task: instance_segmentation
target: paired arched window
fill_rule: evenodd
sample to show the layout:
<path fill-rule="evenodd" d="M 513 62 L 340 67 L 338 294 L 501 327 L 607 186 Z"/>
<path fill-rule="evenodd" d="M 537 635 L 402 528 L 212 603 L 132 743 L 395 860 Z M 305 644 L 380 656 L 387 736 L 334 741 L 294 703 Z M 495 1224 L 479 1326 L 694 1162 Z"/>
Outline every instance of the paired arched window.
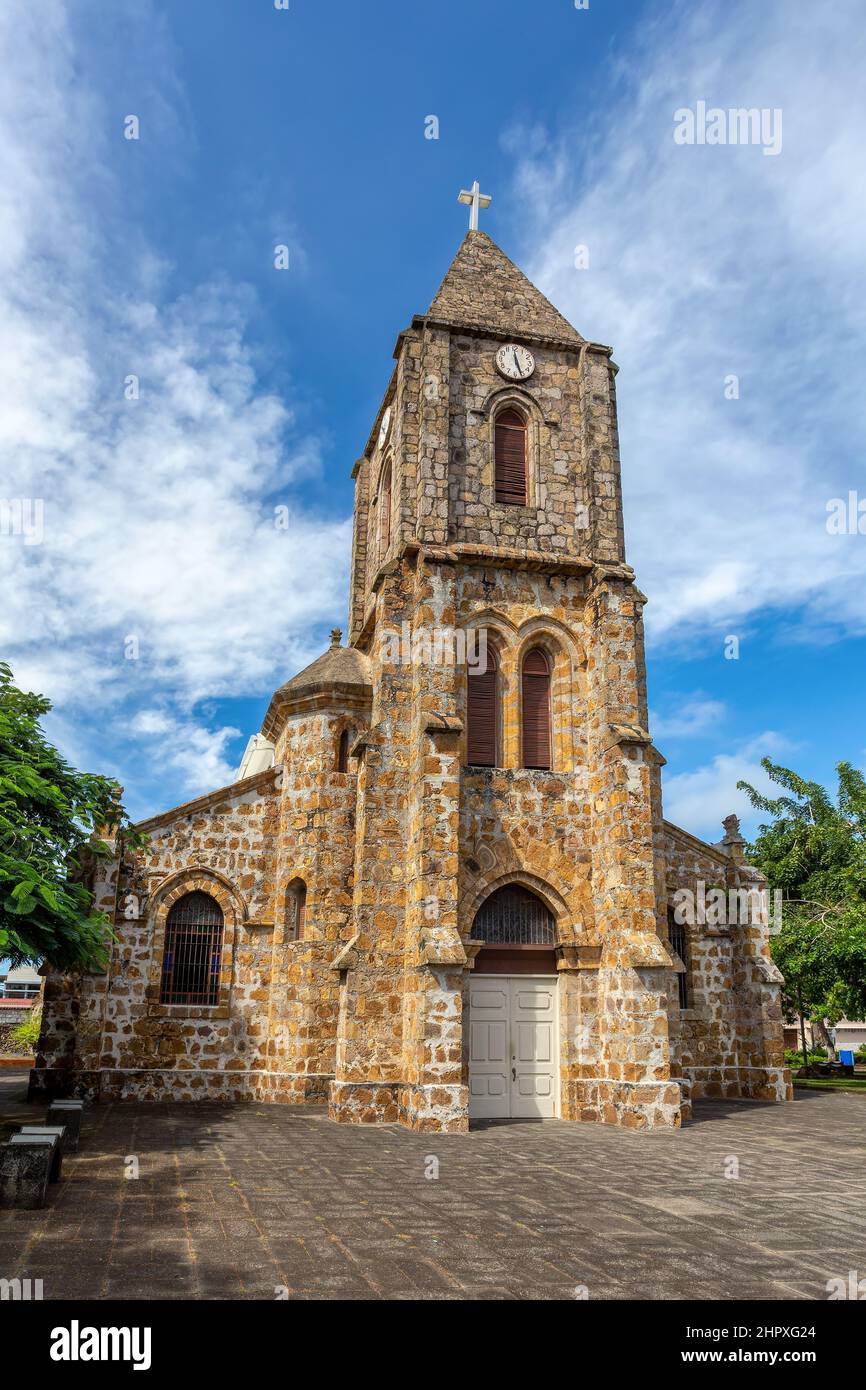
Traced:
<path fill-rule="evenodd" d="M 494 425 L 495 489 L 495 499 L 497 503 L 526 506 L 527 502 L 527 421 L 521 412 L 513 407 L 507 407 L 497 414 Z"/>
<path fill-rule="evenodd" d="M 380 556 L 384 556 L 390 544 L 391 536 L 392 480 L 392 470 L 390 460 L 385 465 L 381 477 L 378 502 L 379 510 L 379 548 Z"/>
<path fill-rule="evenodd" d="M 496 766 L 498 726 L 498 689 L 496 653 L 487 645 L 484 669 L 469 667 L 467 679 L 467 760 L 470 765 L 481 766 Z"/>
<path fill-rule="evenodd" d="M 306 902 L 306 885 L 302 879 L 294 879 L 287 889 L 286 908 L 286 936 L 289 941 L 301 941 L 304 937 Z"/>
<path fill-rule="evenodd" d="M 550 696 L 551 676 L 549 659 L 543 650 L 536 648 L 526 654 L 523 661 L 521 677 L 522 685 L 522 760 L 526 768 L 549 769 L 551 765 L 551 723 Z"/>
<path fill-rule="evenodd" d="M 521 765 L 531 769 L 550 769 L 552 758 L 551 711 L 551 661 L 541 648 L 533 648 L 523 659 L 521 670 Z M 501 696 L 497 654 L 488 644 L 484 669 L 468 668 L 466 717 L 467 739 L 467 764 L 473 766 L 488 767 L 497 766 Z"/>
<path fill-rule="evenodd" d="M 196 891 L 187 894 L 174 903 L 167 916 L 160 997 L 161 1004 L 176 1005 L 216 1005 L 218 1001 L 224 922 L 223 913 L 217 901 L 207 893 Z"/>

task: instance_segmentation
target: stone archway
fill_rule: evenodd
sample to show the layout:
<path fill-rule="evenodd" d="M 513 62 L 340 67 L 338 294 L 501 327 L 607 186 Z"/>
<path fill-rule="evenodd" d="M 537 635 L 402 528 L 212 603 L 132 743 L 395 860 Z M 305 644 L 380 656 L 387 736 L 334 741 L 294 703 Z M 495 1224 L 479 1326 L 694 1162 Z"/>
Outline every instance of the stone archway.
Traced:
<path fill-rule="evenodd" d="M 469 980 L 466 1023 L 470 1119 L 553 1118 L 559 1114 L 559 997 L 556 957 L 556 920 L 548 905 L 525 884 L 511 882 L 494 889 L 477 908 L 471 931 L 472 942 L 482 942 Z"/>
<path fill-rule="evenodd" d="M 475 974 L 556 974 L 556 955 L 557 935 L 555 918 L 546 903 L 525 884 L 514 882 L 499 886 L 485 898 L 476 912 L 471 932 L 472 940 L 484 942 L 475 960 Z"/>

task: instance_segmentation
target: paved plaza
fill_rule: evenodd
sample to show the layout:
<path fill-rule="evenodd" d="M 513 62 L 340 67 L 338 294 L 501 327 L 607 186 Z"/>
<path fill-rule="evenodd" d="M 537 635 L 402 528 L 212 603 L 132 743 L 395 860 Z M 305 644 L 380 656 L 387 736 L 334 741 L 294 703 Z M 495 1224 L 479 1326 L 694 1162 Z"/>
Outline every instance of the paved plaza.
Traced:
<path fill-rule="evenodd" d="M 827 1299 L 827 1279 L 866 1273 L 866 1098 L 845 1093 L 799 1092 L 793 1105 L 767 1106 L 745 1102 L 702 1103 L 691 1126 L 646 1134 L 559 1121 L 487 1124 L 464 1136 L 423 1136 L 394 1127 L 360 1128 L 332 1124 L 322 1109 L 257 1105 L 104 1105 L 87 1108 L 80 1152 L 69 1159 L 44 1211 L 0 1211 L 0 1277 L 43 1279 L 45 1299 L 162 1298 L 268 1300 L 283 1288 L 290 1297 L 325 1299 L 571 1299 L 586 1295 L 591 1299 Z M 0 1071 L 0 1131 L 42 1118 L 44 1110 L 25 1104 L 26 1074 Z"/>

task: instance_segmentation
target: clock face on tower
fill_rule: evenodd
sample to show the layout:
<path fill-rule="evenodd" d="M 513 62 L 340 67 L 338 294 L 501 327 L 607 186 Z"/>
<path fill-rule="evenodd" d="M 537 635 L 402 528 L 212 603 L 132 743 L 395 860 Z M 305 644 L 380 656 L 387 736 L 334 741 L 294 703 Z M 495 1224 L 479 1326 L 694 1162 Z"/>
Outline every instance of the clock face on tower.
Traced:
<path fill-rule="evenodd" d="M 533 373 L 535 369 L 535 361 L 531 352 L 524 347 L 513 344 L 506 344 L 498 350 L 496 357 L 496 364 L 500 373 L 509 380 L 522 381 L 528 379 Z"/>

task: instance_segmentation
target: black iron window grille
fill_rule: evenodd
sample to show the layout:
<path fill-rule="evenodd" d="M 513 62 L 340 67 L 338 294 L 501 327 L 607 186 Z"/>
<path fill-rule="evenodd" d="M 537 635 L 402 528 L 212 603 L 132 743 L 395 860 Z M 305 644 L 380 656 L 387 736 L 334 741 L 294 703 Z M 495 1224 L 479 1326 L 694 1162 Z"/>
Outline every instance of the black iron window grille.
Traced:
<path fill-rule="evenodd" d="M 220 905 L 207 893 L 196 891 L 186 895 L 175 903 L 168 913 L 161 985 L 161 1004 L 214 1006 L 218 1003 L 224 920 Z"/>
<path fill-rule="evenodd" d="M 554 946 L 556 942 L 555 919 L 544 903 L 534 893 L 519 885 L 507 885 L 492 893 L 478 909 L 472 930 L 472 938 L 493 945 L 533 945 Z"/>
<path fill-rule="evenodd" d="M 678 973 L 677 979 L 680 1009 L 687 1009 L 689 1005 L 689 982 L 688 977 L 689 967 L 688 938 L 684 925 L 676 922 L 672 912 L 669 916 L 669 937 L 671 945 L 682 961 L 686 968 L 684 972 Z"/>

